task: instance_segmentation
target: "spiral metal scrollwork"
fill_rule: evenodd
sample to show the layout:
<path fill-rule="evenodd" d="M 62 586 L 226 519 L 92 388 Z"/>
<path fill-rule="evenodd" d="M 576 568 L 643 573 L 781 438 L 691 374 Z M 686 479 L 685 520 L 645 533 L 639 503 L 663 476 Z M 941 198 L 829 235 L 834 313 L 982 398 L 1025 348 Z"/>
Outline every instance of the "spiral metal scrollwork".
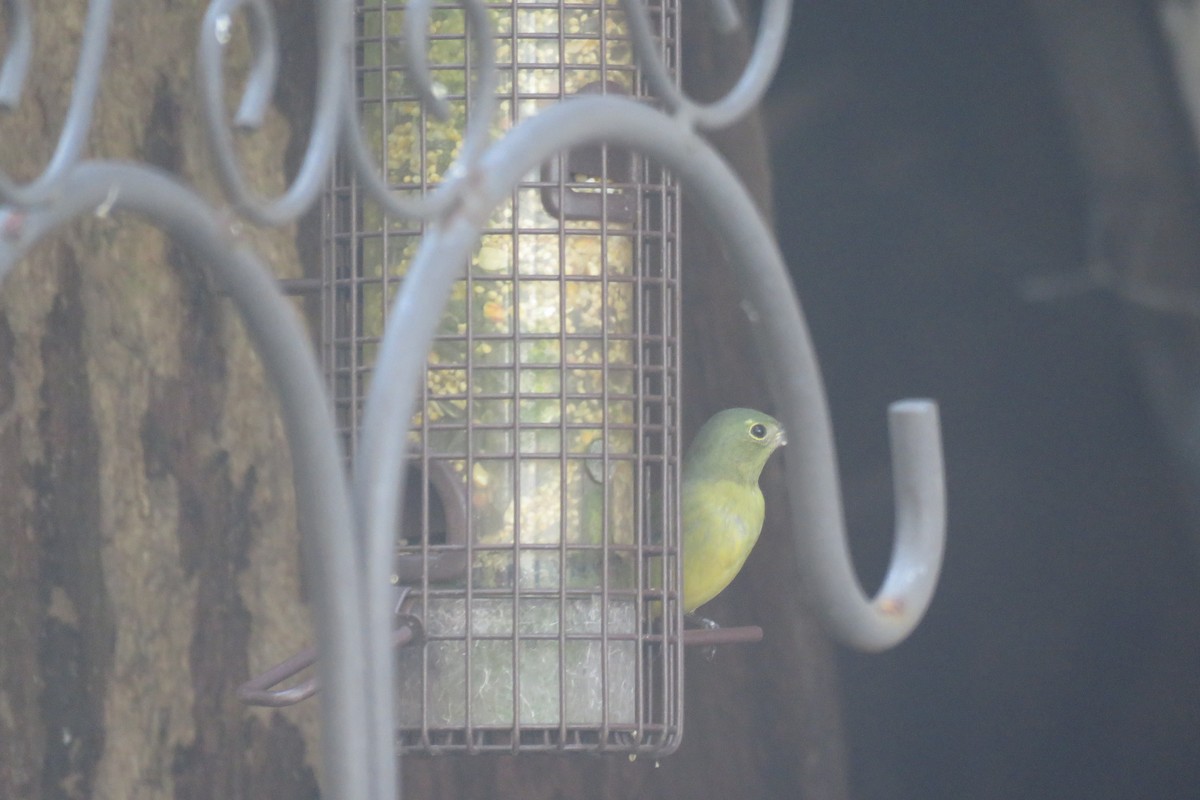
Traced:
<path fill-rule="evenodd" d="M 639 0 L 623 0 L 638 64 L 662 100 L 660 109 L 620 96 L 579 96 L 522 121 L 493 142 L 485 112 L 469 123 L 458 160 L 437 191 L 424 198 L 401 198 L 390 192 L 362 143 L 351 78 L 353 6 L 349 0 L 316 2 L 318 68 L 307 148 L 294 180 L 278 198 L 263 198 L 250 186 L 235 156 L 232 127 L 224 112 L 221 59 L 234 19 L 247 19 L 255 56 L 243 100 L 232 126 L 257 127 L 272 95 L 279 59 L 275 19 L 266 0 L 213 0 L 199 33 L 197 69 L 209 139 L 225 193 L 237 212 L 257 224 L 280 225 L 295 221 L 319 198 L 339 145 L 370 194 L 390 215 L 418 218 L 431 223 L 388 318 L 367 402 L 351 476 L 347 474 L 318 363 L 298 318 L 265 264 L 231 237 L 227 219 L 178 178 L 148 166 L 82 158 L 110 32 L 111 0 L 91 0 L 69 111 L 54 154 L 41 176 L 23 186 L 0 174 L 0 279 L 40 239 L 82 215 L 116 208 L 141 215 L 205 257 L 235 304 L 278 392 L 293 456 L 303 530 L 313 572 L 317 645 L 322 663 L 323 748 L 329 795 L 342 798 L 389 798 L 397 796 L 391 638 L 393 612 L 389 572 L 402 496 L 406 433 L 425 356 L 455 276 L 478 241 L 489 213 L 531 169 L 569 148 L 603 141 L 645 154 L 671 171 L 733 253 L 765 361 L 780 366 L 768 376 L 775 407 L 794 441 L 785 454 L 797 559 L 820 616 L 839 640 L 866 650 L 882 650 L 904 639 L 920 620 L 936 586 L 944 546 L 945 494 L 937 408 L 930 400 L 904 400 L 890 409 L 897 519 L 892 563 L 881 590 L 871 599 L 863 593 L 849 556 L 828 411 L 813 346 L 776 242 L 739 180 L 700 132 L 730 125 L 759 103 L 780 59 L 791 8 L 789 0 L 766 1 L 756 45 L 740 79 L 724 98 L 702 106 L 684 96 L 659 56 L 654 30 Z M 28 0 L 6 0 L 8 40 L 0 76 L 0 105 L 16 105 L 32 51 L 33 10 Z M 487 3 L 464 0 L 477 65 L 470 92 L 485 111 L 495 100 L 497 82 Z M 409 2 L 404 20 L 410 73 L 434 114 L 441 100 L 426 61 L 425 34 L 430 2 Z M 733 2 L 710 0 L 710 15 L 723 31 L 741 25 Z"/>

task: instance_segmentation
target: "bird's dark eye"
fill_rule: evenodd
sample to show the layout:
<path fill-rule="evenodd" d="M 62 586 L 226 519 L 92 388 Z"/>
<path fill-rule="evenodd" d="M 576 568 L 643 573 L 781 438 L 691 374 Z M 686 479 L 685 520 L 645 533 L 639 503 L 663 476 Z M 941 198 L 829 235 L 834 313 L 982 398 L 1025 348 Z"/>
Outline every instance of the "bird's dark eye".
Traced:
<path fill-rule="evenodd" d="M 752 438 L 756 440 L 763 440 L 767 434 L 767 429 L 765 425 L 759 423 L 754 425 L 750 428 L 749 432 Z"/>

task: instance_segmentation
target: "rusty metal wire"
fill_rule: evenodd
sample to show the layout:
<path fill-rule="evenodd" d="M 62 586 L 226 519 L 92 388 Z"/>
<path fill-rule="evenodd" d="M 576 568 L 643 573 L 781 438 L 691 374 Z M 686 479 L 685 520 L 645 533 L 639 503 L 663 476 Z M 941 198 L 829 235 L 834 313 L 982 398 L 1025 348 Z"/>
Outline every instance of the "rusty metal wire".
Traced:
<path fill-rule="evenodd" d="M 483 123 L 467 132 L 468 146 L 439 192 L 417 203 L 395 203 L 367 159 L 351 96 L 352 4 L 347 0 L 317 1 L 317 75 L 313 119 L 295 181 L 277 198 L 260 198 L 241 173 L 222 103 L 221 54 L 236 15 L 245 12 L 256 57 L 235 126 L 255 127 L 270 97 L 277 62 L 275 24 L 266 0 L 213 0 L 199 34 L 197 69 L 211 146 L 225 192 L 238 213 L 257 223 L 276 226 L 294 221 L 317 201 L 339 145 L 351 155 L 358 173 L 389 214 L 430 220 L 430 226 L 388 318 L 365 410 L 350 478 L 315 355 L 294 310 L 264 264 L 231 236 L 229 220 L 178 179 L 148 166 L 83 159 L 107 43 L 112 1 L 91 0 L 68 113 L 54 155 L 40 177 L 23 187 L 0 175 L 0 279 L 38 241 L 82 214 L 138 213 L 204 257 L 236 307 L 276 388 L 291 446 L 312 586 L 322 691 L 323 751 L 328 795 L 341 798 L 397 797 L 390 571 L 397 521 L 401 518 L 406 428 L 441 308 L 489 213 L 529 171 L 559 153 L 592 141 L 619 145 L 652 158 L 672 172 L 724 241 L 738 271 L 769 373 L 772 397 L 793 442 L 785 454 L 797 559 L 819 615 L 840 640 L 868 651 L 890 647 L 911 633 L 929 604 L 941 565 L 945 524 L 945 494 L 937 408 L 930 400 L 903 400 L 890 410 L 897 518 L 893 559 L 882 588 L 873 598 L 862 592 L 849 557 L 829 414 L 813 347 L 774 238 L 734 173 L 698 131 L 727 126 L 758 103 L 777 65 L 791 4 L 785 0 L 767 2 L 753 55 L 732 92 L 709 106 L 697 106 L 677 91 L 638 0 L 624 0 L 638 61 L 663 98 L 666 111 L 616 96 L 579 97 L 544 110 L 491 143 Z M 0 74 L 0 104 L 15 104 L 32 53 L 31 3 L 7 0 L 8 39 Z M 485 2 L 465 0 L 478 50 L 473 90 L 484 104 L 494 93 Z M 411 48 L 413 76 L 436 109 L 436 87 L 422 71 L 419 46 Z M 710 5 L 722 30 L 738 23 L 732 2 L 713 0 Z M 407 39 L 420 45 L 422 3 L 410 3 Z"/>

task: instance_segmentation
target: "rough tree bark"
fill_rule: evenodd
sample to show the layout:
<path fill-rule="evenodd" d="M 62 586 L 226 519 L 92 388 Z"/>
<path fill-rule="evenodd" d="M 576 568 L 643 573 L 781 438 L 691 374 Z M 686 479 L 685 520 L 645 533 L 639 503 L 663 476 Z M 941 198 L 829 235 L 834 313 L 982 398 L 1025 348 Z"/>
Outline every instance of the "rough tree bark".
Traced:
<path fill-rule="evenodd" d="M 4 284 L 0 297 L 0 609 L 0 795 L 7 798 L 302 797 L 318 793 L 311 761 L 316 733 L 314 708 L 277 712 L 248 711 L 235 700 L 232 689 L 253 670 L 310 639 L 300 580 L 289 458 L 271 392 L 227 301 L 221 300 L 193 258 L 142 221 L 121 217 L 81 221 L 36 250 Z M 91 154 L 146 161 L 179 173 L 215 200 L 190 72 L 203 2 L 172 3 L 138 0 L 118 4 L 91 140 Z M 46 162 L 65 111 L 86 4 L 58 0 L 36 4 L 37 58 L 21 112 L 6 120 L 0 155 L 6 169 L 27 180 Z M 249 171 L 280 184 L 290 124 L 278 112 L 244 150 Z M 300 270 L 295 230 L 243 232 L 282 276 Z M 232 65 L 245 61 L 245 46 L 233 48 Z"/>

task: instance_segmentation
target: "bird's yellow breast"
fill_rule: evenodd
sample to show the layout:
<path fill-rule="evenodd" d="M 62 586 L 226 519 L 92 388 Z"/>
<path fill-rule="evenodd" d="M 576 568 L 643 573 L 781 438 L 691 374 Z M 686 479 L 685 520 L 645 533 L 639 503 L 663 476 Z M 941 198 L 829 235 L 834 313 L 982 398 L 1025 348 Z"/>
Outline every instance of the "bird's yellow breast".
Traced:
<path fill-rule="evenodd" d="M 684 485 L 682 490 L 683 596 L 684 610 L 689 613 L 713 598 L 729 584 L 740 570 L 760 534 L 764 516 L 764 497 L 756 485 L 747 485 L 730 481 L 705 481 L 698 485 Z"/>

